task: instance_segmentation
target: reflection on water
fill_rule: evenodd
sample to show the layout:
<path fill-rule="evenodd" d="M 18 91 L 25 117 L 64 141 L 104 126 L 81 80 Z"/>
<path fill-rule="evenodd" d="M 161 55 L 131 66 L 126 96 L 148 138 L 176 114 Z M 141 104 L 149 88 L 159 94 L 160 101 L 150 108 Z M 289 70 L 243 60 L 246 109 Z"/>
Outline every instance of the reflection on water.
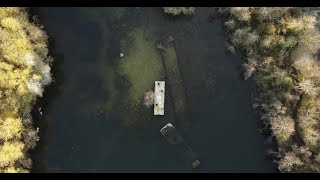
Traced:
<path fill-rule="evenodd" d="M 264 138 L 257 133 L 256 117 L 250 108 L 251 87 L 239 77 L 240 57 L 227 55 L 224 50 L 225 38 L 218 20 L 207 21 L 214 12 L 214 8 L 198 8 L 194 16 L 174 18 L 164 15 L 159 8 L 39 8 L 39 18 L 52 40 L 57 69 L 56 81 L 39 104 L 44 107 L 44 114 L 40 123 L 42 139 L 36 153 L 34 171 L 61 172 L 188 172 L 192 171 L 211 172 L 274 172 L 274 167 L 270 160 L 265 160 L 265 151 Z M 186 121 L 177 121 L 175 107 L 176 101 L 166 93 L 165 117 L 157 117 L 153 116 L 153 108 L 148 109 L 143 104 L 143 94 L 153 88 L 154 80 L 166 80 L 166 74 L 163 68 L 161 55 L 156 46 L 156 42 L 165 35 L 170 35 L 174 38 L 176 55 L 187 101 L 187 111 Z M 201 163 L 198 169 L 194 169 L 179 147 L 169 144 L 159 131 L 168 121 L 178 126 L 188 121 L 190 126 L 183 134 L 185 140 L 197 154 Z M 119 53 L 124 53 L 124 57 L 120 58 Z"/>

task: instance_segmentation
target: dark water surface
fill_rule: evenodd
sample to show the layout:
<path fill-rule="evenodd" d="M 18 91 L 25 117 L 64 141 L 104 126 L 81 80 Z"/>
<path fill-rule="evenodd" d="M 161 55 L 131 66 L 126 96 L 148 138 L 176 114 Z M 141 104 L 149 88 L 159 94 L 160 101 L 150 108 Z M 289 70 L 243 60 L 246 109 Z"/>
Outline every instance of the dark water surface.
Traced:
<path fill-rule="evenodd" d="M 264 139 L 257 131 L 257 118 L 250 108 L 252 89 L 248 81 L 244 81 L 240 76 L 240 68 L 242 61 L 240 55 L 231 56 L 226 53 L 224 46 L 226 39 L 219 20 L 209 18 L 214 16 L 214 8 L 197 8 L 194 16 L 173 18 L 163 14 L 160 8 L 39 8 L 37 13 L 42 24 L 50 37 L 53 55 L 56 62 L 53 69 L 55 81 L 52 86 L 48 88 L 42 102 L 43 108 L 43 114 L 40 118 L 40 130 L 41 140 L 34 156 L 34 172 L 220 172 L 274 172 L 275 168 L 271 160 L 266 159 Z M 183 134 L 187 142 L 198 155 L 201 164 L 197 169 L 193 169 L 183 157 L 178 149 L 168 143 L 162 136 L 159 131 L 161 127 L 174 118 L 168 96 L 166 100 L 166 115 L 162 118 L 154 119 L 153 110 L 145 108 L 144 113 L 136 114 L 128 114 L 129 110 L 124 108 L 127 101 L 123 100 L 128 96 L 127 80 L 118 75 L 117 66 L 120 60 L 121 44 L 126 40 L 124 34 L 135 28 L 149 33 L 146 39 L 153 43 L 162 36 L 169 34 L 175 38 L 175 46 L 188 102 L 188 113 L 190 128 Z M 141 77 L 142 83 L 150 74 L 146 74 Z M 146 50 L 145 55 L 152 53 Z M 149 67 L 152 74 L 153 67 Z"/>

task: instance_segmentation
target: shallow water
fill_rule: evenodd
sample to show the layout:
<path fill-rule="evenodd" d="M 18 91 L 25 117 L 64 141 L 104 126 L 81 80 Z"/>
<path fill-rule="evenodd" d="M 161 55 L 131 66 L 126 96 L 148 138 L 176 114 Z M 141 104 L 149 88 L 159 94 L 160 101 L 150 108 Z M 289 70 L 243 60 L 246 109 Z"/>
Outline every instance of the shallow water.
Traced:
<path fill-rule="evenodd" d="M 35 115 L 39 122 L 41 140 L 37 149 L 34 153 L 34 172 L 275 172 L 275 167 L 270 160 L 266 159 L 264 139 L 257 131 L 257 117 L 250 107 L 250 102 L 253 90 L 248 81 L 243 81 L 240 75 L 241 59 L 240 55 L 232 56 L 226 53 L 224 47 L 226 36 L 218 19 L 210 19 L 215 13 L 213 8 L 197 8 L 194 16 L 173 18 L 163 14 L 160 8 L 39 8 L 37 13 L 42 24 L 50 37 L 53 55 L 56 62 L 53 69 L 55 81 L 38 104 L 43 107 L 43 116 Z M 156 42 L 163 36 L 168 34 L 174 37 L 176 52 L 187 100 L 188 100 L 186 113 L 188 118 L 182 122 L 177 122 L 171 97 L 166 92 L 166 115 L 162 117 L 153 117 L 153 109 L 143 107 L 141 93 L 152 88 L 154 79 L 165 80 L 165 75 L 159 64 L 161 57 L 155 49 Z M 169 144 L 159 131 L 168 121 L 182 127 L 181 132 L 190 146 L 197 154 L 201 163 L 198 168 L 193 169 L 181 150 L 174 145 Z M 121 52 L 125 54 L 124 58 L 118 57 Z"/>

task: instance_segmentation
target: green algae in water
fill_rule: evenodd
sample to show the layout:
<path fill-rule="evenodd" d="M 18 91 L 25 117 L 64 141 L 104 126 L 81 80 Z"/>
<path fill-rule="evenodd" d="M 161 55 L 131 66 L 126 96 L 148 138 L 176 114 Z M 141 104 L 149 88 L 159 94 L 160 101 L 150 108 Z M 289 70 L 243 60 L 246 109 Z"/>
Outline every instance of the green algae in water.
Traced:
<path fill-rule="evenodd" d="M 103 104 L 103 109 L 107 112 L 115 112 L 122 117 L 122 123 L 127 126 L 149 127 L 147 122 L 151 117 L 151 110 L 146 108 L 143 104 L 143 99 L 144 93 L 151 89 L 153 89 L 154 81 L 160 80 L 163 75 L 163 68 L 160 55 L 155 47 L 151 32 L 145 29 L 145 27 L 131 29 L 124 34 L 120 41 L 116 42 L 118 37 L 109 37 L 104 33 L 102 38 L 103 44 L 101 48 L 99 48 L 99 73 L 101 74 L 103 81 L 102 87 L 107 94 L 107 98 Z M 125 54 L 123 58 L 110 56 L 111 53 L 117 50 Z M 108 32 L 109 30 L 105 26 L 101 26 L 103 32 Z M 107 49 L 112 49 L 111 52 Z"/>
<path fill-rule="evenodd" d="M 103 89 L 108 92 L 109 97 L 107 101 L 106 101 L 104 105 L 107 112 L 108 111 L 112 111 L 113 108 L 115 103 L 117 100 L 118 95 L 118 91 L 116 87 L 115 82 L 116 77 L 115 73 L 113 69 L 107 66 L 105 66 L 105 70 L 104 74 L 103 74 L 105 78 L 103 82 Z"/>
<path fill-rule="evenodd" d="M 115 20 L 120 20 L 123 16 L 126 10 L 126 8 L 124 7 L 116 7 L 118 8 L 113 8 L 113 10 L 111 14 Z"/>
<path fill-rule="evenodd" d="M 126 40 L 122 40 L 121 45 L 122 52 L 126 55 L 121 60 L 119 67 L 120 74 L 124 75 L 128 80 L 130 82 L 130 86 L 128 90 L 128 99 L 131 104 L 136 105 L 141 105 L 143 99 L 144 93 L 153 88 L 154 81 L 160 80 L 163 76 L 163 68 L 160 55 L 155 47 L 154 42 L 151 37 L 152 34 L 148 30 L 144 30 L 142 26 L 142 28 L 135 28 L 127 34 Z"/>
<path fill-rule="evenodd" d="M 99 73 L 102 78 L 102 87 L 108 96 L 107 100 L 105 101 L 103 106 L 107 112 L 109 112 L 113 111 L 114 107 L 115 107 L 119 97 L 119 91 L 116 85 L 117 78 L 118 80 L 116 69 L 115 71 L 116 66 L 115 66 L 110 63 L 112 59 L 110 55 L 110 51 L 107 51 L 107 49 L 110 49 L 110 42 L 112 42 L 112 37 L 110 37 L 110 33 L 108 28 L 103 24 L 101 26 L 100 24 L 101 31 L 103 34 L 101 40 L 102 45 L 99 49 L 98 54 L 99 52 L 98 58 L 99 66 L 98 64 L 99 72 Z"/>
<path fill-rule="evenodd" d="M 104 20 L 108 19 L 112 22 L 119 21 L 124 15 L 127 9 L 124 7 L 111 7 L 113 8 L 107 7 L 101 7 L 96 9 L 88 8 L 82 11 L 85 14 L 82 19 L 85 21 L 96 21 L 107 22 Z"/>

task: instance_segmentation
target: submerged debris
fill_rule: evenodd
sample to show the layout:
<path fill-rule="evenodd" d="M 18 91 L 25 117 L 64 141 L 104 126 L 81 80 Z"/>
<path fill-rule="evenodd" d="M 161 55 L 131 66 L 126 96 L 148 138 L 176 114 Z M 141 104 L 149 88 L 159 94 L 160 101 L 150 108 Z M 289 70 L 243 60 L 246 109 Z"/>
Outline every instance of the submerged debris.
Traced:
<path fill-rule="evenodd" d="M 167 138 L 168 142 L 171 144 L 179 144 L 183 142 L 184 141 L 182 137 L 180 135 L 176 130 L 174 126 L 170 123 L 169 123 L 163 127 L 160 131 L 163 136 Z"/>
<path fill-rule="evenodd" d="M 228 43 L 225 43 L 225 46 L 226 50 L 234 55 L 235 53 L 235 47 L 232 45 Z"/>
<path fill-rule="evenodd" d="M 199 160 L 195 160 L 192 164 L 193 168 L 196 168 L 199 164 L 200 166 L 200 161 Z"/>

